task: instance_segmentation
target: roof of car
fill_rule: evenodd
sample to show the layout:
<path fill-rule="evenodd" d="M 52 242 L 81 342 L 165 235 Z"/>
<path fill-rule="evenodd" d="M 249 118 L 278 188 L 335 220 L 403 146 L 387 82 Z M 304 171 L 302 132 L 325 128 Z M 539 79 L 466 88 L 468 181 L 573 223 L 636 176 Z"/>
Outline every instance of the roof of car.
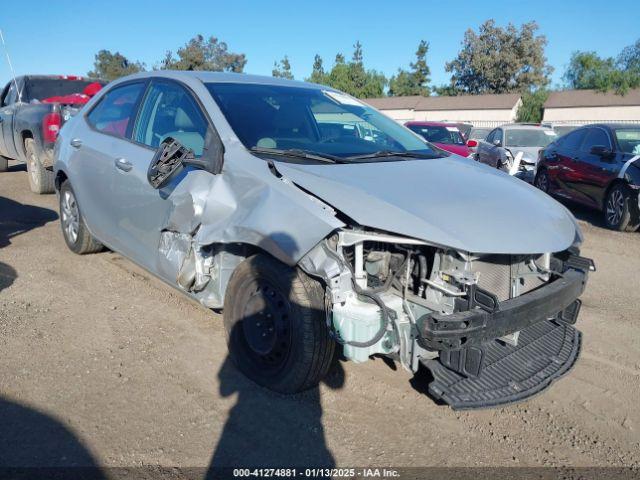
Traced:
<path fill-rule="evenodd" d="M 204 83 L 227 83 L 250 84 L 275 85 L 302 87 L 317 89 L 335 90 L 329 87 L 312 83 L 273 77 L 241 73 L 223 72 L 201 71 L 160 70 L 159 70 L 154 71 L 142 72 L 126 78 L 136 78 L 159 77 L 170 78 L 178 80 L 188 78 L 194 78 Z"/>
<path fill-rule="evenodd" d="M 405 123 L 405 125 L 426 126 L 454 127 L 458 129 L 458 124 L 454 123 L 447 122 L 425 121 L 410 121 Z"/>
<path fill-rule="evenodd" d="M 533 129 L 548 130 L 552 130 L 552 128 L 547 126 L 542 126 L 538 124 L 515 123 L 513 124 L 506 124 L 500 125 L 499 129 L 500 128 L 505 129 Z"/>
<path fill-rule="evenodd" d="M 613 129 L 618 129 L 633 128 L 637 129 L 640 128 L 640 124 L 636 123 L 593 123 L 595 124 L 581 125 L 584 127 L 599 127 Z"/>

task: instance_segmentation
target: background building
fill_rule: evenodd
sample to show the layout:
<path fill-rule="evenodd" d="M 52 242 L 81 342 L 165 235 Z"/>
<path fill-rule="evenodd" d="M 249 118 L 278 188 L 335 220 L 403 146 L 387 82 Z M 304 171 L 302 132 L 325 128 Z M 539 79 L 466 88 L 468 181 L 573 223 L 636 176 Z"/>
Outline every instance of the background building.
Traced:
<path fill-rule="evenodd" d="M 515 121 L 518 109 L 521 104 L 521 98 L 519 94 L 488 94 L 486 95 L 437 96 L 426 97 L 418 96 L 371 98 L 364 101 L 401 123 L 408 121 L 440 121 L 467 122 L 479 126 L 497 126 L 504 123 L 510 123 Z"/>
<path fill-rule="evenodd" d="M 619 95 L 612 92 L 604 93 L 592 90 L 571 90 L 552 92 L 545 103 L 543 121 L 558 123 L 578 123 L 582 124 L 598 122 L 627 122 L 640 123 L 640 89 L 628 91 L 625 95 Z"/>

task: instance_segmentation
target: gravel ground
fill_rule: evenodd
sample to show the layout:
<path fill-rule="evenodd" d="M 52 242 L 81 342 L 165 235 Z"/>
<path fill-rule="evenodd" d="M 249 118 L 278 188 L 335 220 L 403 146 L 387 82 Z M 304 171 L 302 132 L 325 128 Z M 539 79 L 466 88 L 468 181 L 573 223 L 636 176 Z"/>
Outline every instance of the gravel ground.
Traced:
<path fill-rule="evenodd" d="M 577 211 L 586 239 L 582 254 L 594 258 L 599 270 L 591 276 L 578 325 L 584 334 L 583 352 L 574 370 L 546 391 L 524 403 L 502 408 L 460 413 L 435 403 L 425 393 L 424 377 L 413 378 L 378 359 L 364 364 L 340 363 L 320 389 L 287 398 L 259 388 L 243 378 L 228 361 L 221 318 L 194 303 L 111 251 L 80 258 L 66 248 L 59 229 L 56 197 L 30 194 L 24 169 L 16 165 L 0 177 L 0 465 L 80 465 L 123 466 L 152 465 L 195 467 L 240 464 L 263 466 L 273 464 L 364 466 L 581 466 L 640 467 L 640 318 L 640 235 L 602 230 L 596 216 L 586 211 Z"/>

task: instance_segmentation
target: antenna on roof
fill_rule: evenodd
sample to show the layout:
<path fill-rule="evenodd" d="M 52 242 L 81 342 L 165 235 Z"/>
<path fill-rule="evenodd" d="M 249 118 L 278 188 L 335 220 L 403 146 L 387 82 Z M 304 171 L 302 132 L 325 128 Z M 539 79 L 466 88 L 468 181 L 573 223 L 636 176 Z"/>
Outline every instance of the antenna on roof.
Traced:
<path fill-rule="evenodd" d="M 9 54 L 4 38 L 2 31 L 2 29 L 0 29 L 0 40 L 3 46 L 9 67 L 10 68 L 14 83 L 18 96 L 18 100 L 20 103 L 21 99 L 21 93 L 18 86 L 15 73 Z"/>

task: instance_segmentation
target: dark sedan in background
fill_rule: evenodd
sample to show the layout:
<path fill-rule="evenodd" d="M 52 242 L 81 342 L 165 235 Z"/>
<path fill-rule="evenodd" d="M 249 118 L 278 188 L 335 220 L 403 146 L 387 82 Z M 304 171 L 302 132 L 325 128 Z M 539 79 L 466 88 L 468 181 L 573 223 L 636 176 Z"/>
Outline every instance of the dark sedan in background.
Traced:
<path fill-rule="evenodd" d="M 640 225 L 640 209 L 638 193 L 640 189 L 640 125 L 622 124 L 593 124 L 577 129 L 559 138 L 540 152 L 535 184 L 540 189 L 552 195 L 562 197 L 602 211 L 607 228 L 623 231 L 636 231 Z"/>

